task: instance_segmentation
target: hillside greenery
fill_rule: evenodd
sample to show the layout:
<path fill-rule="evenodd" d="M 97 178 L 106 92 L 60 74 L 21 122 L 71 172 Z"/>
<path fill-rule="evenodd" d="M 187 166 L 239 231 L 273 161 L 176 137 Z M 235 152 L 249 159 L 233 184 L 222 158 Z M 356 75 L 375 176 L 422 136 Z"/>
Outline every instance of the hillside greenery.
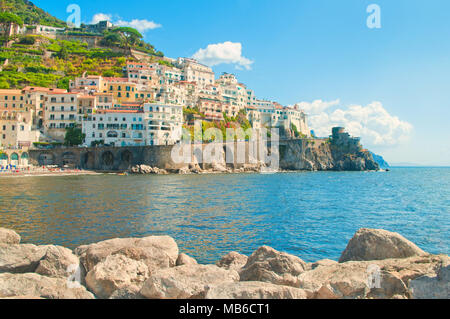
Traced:
<path fill-rule="evenodd" d="M 107 77 L 123 77 L 123 69 L 127 61 L 135 61 L 131 54 L 131 49 L 149 54 L 149 62 L 160 61 L 161 64 L 172 66 L 169 62 L 160 59 L 164 56 L 162 52 L 155 50 L 154 46 L 144 41 L 142 35 L 137 30 L 127 27 L 118 27 L 106 31 L 102 34 L 87 33 L 84 29 L 68 29 L 62 37 L 48 37 L 40 35 L 14 35 L 8 39 L 6 32 L 0 41 L 4 44 L 0 49 L 0 89 L 11 88 L 22 88 L 26 86 L 32 86 L 55 87 L 68 89 L 70 80 L 85 73 L 92 75 L 101 75 Z M 50 15 L 27 0 L 0 0 L 0 25 L 5 29 L 14 24 L 18 25 L 39 24 L 58 27 L 67 27 L 66 23 Z M 96 47 L 88 47 L 88 43 L 72 40 L 81 37 L 101 37 Z M 66 38 L 70 41 L 61 39 Z"/>
<path fill-rule="evenodd" d="M 101 75 L 105 77 L 123 77 L 123 68 L 128 61 L 135 60 L 116 47 L 89 48 L 87 44 L 82 42 L 54 39 L 39 35 L 18 36 L 16 40 L 9 48 L 4 47 L 0 48 L 0 65 L 8 58 L 8 63 L 0 74 L 0 89 L 13 88 L 22 88 L 26 86 L 59 87 L 58 88 L 68 89 L 70 79 L 80 76 L 85 72 L 90 75 Z"/>
<path fill-rule="evenodd" d="M 66 23 L 63 21 L 51 15 L 40 8 L 34 5 L 31 1 L 25 0 L 0 0 L 0 8 L 3 10 L 16 15 L 22 19 L 24 24 L 37 24 L 50 26 L 57 27 L 66 27 Z"/>

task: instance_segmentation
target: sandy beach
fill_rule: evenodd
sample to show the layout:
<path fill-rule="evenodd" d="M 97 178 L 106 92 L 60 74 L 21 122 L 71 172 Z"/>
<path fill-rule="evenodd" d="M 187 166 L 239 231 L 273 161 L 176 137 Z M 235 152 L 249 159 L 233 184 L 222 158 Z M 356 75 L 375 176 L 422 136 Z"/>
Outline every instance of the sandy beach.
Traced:
<path fill-rule="evenodd" d="M 1 171 L 0 174 L 0 178 L 5 177 L 29 177 L 50 176 L 64 176 L 87 175 L 100 175 L 101 173 L 96 172 L 92 171 L 75 169 L 45 168 L 35 168 L 31 169 L 21 169 Z"/>

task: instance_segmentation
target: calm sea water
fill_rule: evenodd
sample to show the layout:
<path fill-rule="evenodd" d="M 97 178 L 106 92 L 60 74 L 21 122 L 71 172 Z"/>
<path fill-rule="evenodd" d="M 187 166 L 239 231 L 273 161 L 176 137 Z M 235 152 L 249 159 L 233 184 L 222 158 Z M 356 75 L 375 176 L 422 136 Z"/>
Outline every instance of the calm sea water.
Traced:
<path fill-rule="evenodd" d="M 93 176 L 0 178 L 0 226 L 14 229 L 22 235 L 23 242 L 41 244 L 56 244 L 73 248 L 79 245 L 116 237 L 159 235 L 171 235 L 177 242 L 181 250 L 203 262 L 213 262 L 232 250 L 248 254 L 263 244 L 298 256 L 308 262 L 326 258 L 337 259 L 356 230 L 361 227 L 378 228 L 399 232 L 425 250 L 432 253 L 450 253 L 450 168 L 393 168 L 391 172 L 325 172 L 283 173 L 271 175 L 250 174 L 234 175 L 213 175 L 125 176 L 107 175 Z"/>

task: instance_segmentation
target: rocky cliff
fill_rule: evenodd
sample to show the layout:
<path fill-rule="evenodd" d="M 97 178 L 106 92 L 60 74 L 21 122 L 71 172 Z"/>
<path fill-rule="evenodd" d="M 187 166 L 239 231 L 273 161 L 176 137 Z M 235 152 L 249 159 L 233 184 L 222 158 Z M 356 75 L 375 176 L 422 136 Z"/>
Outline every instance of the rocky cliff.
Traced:
<path fill-rule="evenodd" d="M 287 170 L 302 170 L 321 171 L 325 170 L 346 171 L 354 171 L 379 170 L 380 168 L 369 151 L 362 148 L 358 138 L 349 137 L 349 134 L 344 132 L 342 127 L 339 131 L 333 131 L 333 135 L 328 139 L 305 139 L 288 141 L 280 144 L 280 168 Z"/>

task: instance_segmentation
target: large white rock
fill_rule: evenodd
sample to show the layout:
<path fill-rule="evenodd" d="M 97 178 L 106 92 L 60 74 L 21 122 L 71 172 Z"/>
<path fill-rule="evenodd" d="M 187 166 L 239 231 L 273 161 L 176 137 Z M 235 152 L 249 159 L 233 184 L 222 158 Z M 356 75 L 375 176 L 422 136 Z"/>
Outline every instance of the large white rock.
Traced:
<path fill-rule="evenodd" d="M 82 286 L 74 288 L 71 287 L 66 280 L 59 278 L 52 278 L 33 273 L 16 274 L 6 273 L 2 273 L 0 276 L 0 298 L 9 297 L 17 297 L 24 296 L 36 298 L 57 299 L 92 299 L 95 297 Z"/>
<path fill-rule="evenodd" d="M 260 281 L 289 286 L 298 287 L 297 276 L 306 270 L 306 263 L 298 257 L 278 251 L 268 246 L 262 246 L 255 251 L 248 259 L 247 263 L 239 272 L 241 281 Z"/>
<path fill-rule="evenodd" d="M 106 259 L 109 255 L 120 254 L 134 260 L 142 261 L 146 264 L 150 271 L 161 268 L 165 268 L 175 266 L 178 255 L 178 247 L 174 239 L 168 236 L 151 236 L 143 238 L 122 238 L 112 239 L 93 244 L 81 246 L 75 249 L 75 254 L 78 255 L 87 272 L 88 272 L 98 263 Z"/>
<path fill-rule="evenodd" d="M 409 289 L 412 299 L 450 299 L 450 261 L 448 260 L 444 260 L 437 272 L 429 274 L 410 280 L 409 285 Z"/>
<path fill-rule="evenodd" d="M 369 261 L 354 261 L 342 263 L 332 263 L 319 265 L 312 270 L 306 271 L 298 276 L 298 283 L 300 288 L 315 292 L 315 298 L 325 299 L 340 298 L 346 299 L 353 298 L 374 298 L 378 299 L 393 298 L 410 298 L 411 296 L 408 290 L 408 282 L 425 275 L 435 273 L 435 269 L 439 267 L 444 261 L 448 260 L 448 256 L 444 255 L 435 256 L 429 255 L 427 256 Z"/>
<path fill-rule="evenodd" d="M 148 268 L 144 262 L 134 260 L 119 254 L 106 257 L 106 259 L 96 264 L 92 270 L 90 270 L 86 276 L 86 285 L 98 298 L 108 298 L 117 290 L 126 288 L 130 291 L 139 291 L 145 281 L 149 276 L 149 272 Z"/>
<path fill-rule="evenodd" d="M 248 260 L 248 257 L 235 251 L 229 253 L 220 259 L 216 264 L 219 267 L 227 269 L 233 269 L 238 271 L 239 270 L 243 267 L 244 267 Z"/>
<path fill-rule="evenodd" d="M 373 260 L 381 260 L 391 258 L 405 258 L 415 256 L 423 256 L 427 254 L 413 243 L 402 236 L 400 234 L 380 229 L 367 229 L 363 228 L 358 230 L 348 244 L 341 256 L 338 262 Z"/>
<path fill-rule="evenodd" d="M 314 298 L 321 299 L 352 299 L 367 298 L 371 292 L 372 287 L 377 288 L 377 284 L 372 284 L 370 263 L 364 262 L 349 262 L 344 264 L 339 264 L 328 266 L 319 266 L 313 270 L 302 273 L 299 277 L 299 287 L 305 289 L 316 292 Z M 384 291 L 377 291 L 377 295 L 381 298 L 389 298 L 395 295 L 406 295 L 407 289 L 400 278 L 380 270 L 379 275 L 379 280 L 382 284 L 378 287 Z"/>
<path fill-rule="evenodd" d="M 6 272 L 11 273 L 19 273 L 34 272 L 38 266 L 40 261 L 45 255 L 47 251 L 48 246 L 38 246 L 30 244 L 0 244 L 0 273 Z"/>
<path fill-rule="evenodd" d="M 193 265 L 198 264 L 196 260 L 192 257 L 191 257 L 184 253 L 180 253 L 178 257 L 176 262 L 176 266 L 189 265 Z"/>
<path fill-rule="evenodd" d="M 14 231 L 9 229 L 3 228 L 0 227 L 0 244 L 19 244 L 21 239 L 20 235 Z"/>
<path fill-rule="evenodd" d="M 206 292 L 205 299 L 306 299 L 313 294 L 302 289 L 262 282 L 256 282 L 248 281 L 246 282 L 237 282 L 227 283 L 215 286 L 209 287 Z"/>
<path fill-rule="evenodd" d="M 324 260 L 315 261 L 317 262 L 309 263 L 307 264 L 308 270 L 314 269 L 320 266 L 329 266 L 337 264 L 337 262 L 333 260 L 327 259 L 322 259 Z"/>
<path fill-rule="evenodd" d="M 208 285 L 214 285 L 223 284 L 229 282 L 235 282 L 239 280 L 239 274 L 233 270 L 226 270 L 213 265 L 184 265 L 182 266 L 157 270 L 151 276 L 145 283 L 140 293 L 144 296 L 151 299 L 185 299 L 195 297 L 199 298 L 203 297 Z"/>
<path fill-rule="evenodd" d="M 60 278 L 67 278 L 74 274 L 77 271 L 79 271 L 80 276 L 79 280 L 82 282 L 83 271 L 80 268 L 80 262 L 78 257 L 72 253 L 70 249 L 60 246 L 52 246 L 47 246 L 46 253 L 40 261 L 35 271 L 36 273 L 47 276 L 51 277 Z"/>

